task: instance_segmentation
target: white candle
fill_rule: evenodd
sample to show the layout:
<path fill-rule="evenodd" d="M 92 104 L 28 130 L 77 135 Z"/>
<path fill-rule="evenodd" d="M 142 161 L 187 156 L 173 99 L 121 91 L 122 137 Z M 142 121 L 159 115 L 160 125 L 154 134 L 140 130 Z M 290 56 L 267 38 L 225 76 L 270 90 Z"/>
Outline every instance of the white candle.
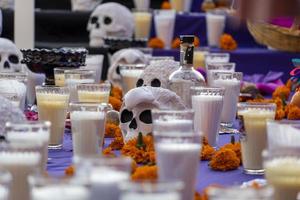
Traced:
<path fill-rule="evenodd" d="M 14 24 L 14 39 L 15 43 L 18 48 L 34 48 L 34 43 L 35 35 L 34 37 L 35 25 L 35 11 L 34 13 L 35 5 L 35 0 L 15 0 Z"/>

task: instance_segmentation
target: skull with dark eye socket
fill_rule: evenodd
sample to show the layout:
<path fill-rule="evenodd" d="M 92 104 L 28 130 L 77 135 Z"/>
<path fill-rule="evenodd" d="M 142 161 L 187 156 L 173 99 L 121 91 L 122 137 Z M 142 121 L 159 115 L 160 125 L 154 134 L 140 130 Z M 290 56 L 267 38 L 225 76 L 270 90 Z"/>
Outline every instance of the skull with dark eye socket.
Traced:
<path fill-rule="evenodd" d="M 21 57 L 21 53 L 14 43 L 13 43 L 9 40 L 8 39 L 0 38 L 0 67 L 2 72 L 18 72 L 22 70 L 22 66 L 20 62 Z"/>

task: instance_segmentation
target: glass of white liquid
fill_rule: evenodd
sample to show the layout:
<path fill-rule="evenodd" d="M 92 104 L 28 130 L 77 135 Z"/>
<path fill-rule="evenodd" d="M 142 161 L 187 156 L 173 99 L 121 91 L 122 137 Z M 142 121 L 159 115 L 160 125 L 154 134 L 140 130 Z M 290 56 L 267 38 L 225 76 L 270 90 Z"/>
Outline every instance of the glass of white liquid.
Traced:
<path fill-rule="evenodd" d="M 65 76 L 64 72 L 67 70 L 72 70 L 72 68 L 56 68 L 55 67 L 54 72 L 55 85 L 59 87 L 64 87 L 65 85 Z"/>
<path fill-rule="evenodd" d="M 245 174 L 264 174 L 263 162 L 262 155 L 263 150 L 267 148 L 267 120 L 271 119 L 275 119 L 276 104 L 270 103 L 240 103 L 238 106 L 238 116 L 242 128 L 241 131 L 241 143 L 242 161 Z"/>
<path fill-rule="evenodd" d="M 37 86 L 36 89 L 39 120 L 44 121 L 51 121 L 50 138 L 48 148 L 53 149 L 62 149 L 63 138 L 65 126 L 65 120 L 67 115 L 67 111 L 69 102 L 69 88 L 65 87 L 45 86 Z"/>
<path fill-rule="evenodd" d="M 180 182 L 158 182 L 146 182 L 142 181 L 144 182 L 129 182 L 123 183 L 120 187 L 122 191 L 121 197 L 120 200 L 139 200 L 143 199 L 144 200 L 182 200 L 181 195 L 181 191 L 183 188 L 183 184 Z"/>
<path fill-rule="evenodd" d="M 28 185 L 27 179 L 29 175 L 40 171 L 40 167 L 41 155 L 38 149 L 35 149 L 31 146 L 27 146 L 27 144 L 13 142 L 15 143 L 0 143 L 0 168 L 6 170 L 10 173 L 12 177 L 12 181 L 10 187 L 10 200 L 30 200 L 29 183 Z"/>
<path fill-rule="evenodd" d="M 194 112 L 191 110 L 174 111 L 170 110 L 152 110 L 153 130 L 154 135 L 159 179 L 162 181 L 181 181 L 184 185 L 182 192 L 182 199 L 187 200 L 194 200 L 194 195 L 197 177 L 199 162 L 199 153 L 201 149 L 201 136 L 194 132 Z"/>
<path fill-rule="evenodd" d="M 240 72 L 212 72 L 211 86 L 216 87 L 220 87 L 225 88 L 225 93 L 224 98 L 223 107 L 221 115 L 221 128 L 220 133 L 230 133 L 235 132 L 237 131 L 231 127 L 233 127 L 233 123 L 236 117 L 237 108 L 237 104 L 238 102 L 243 74 Z"/>
<path fill-rule="evenodd" d="M 273 191 L 270 187 L 260 189 L 250 188 L 252 187 L 247 188 L 233 187 L 222 188 L 212 187 L 213 188 L 209 188 L 208 193 L 209 199 L 212 200 L 273 200 Z"/>
<path fill-rule="evenodd" d="M 286 147 L 282 148 L 278 148 L 263 152 L 264 158 L 265 175 L 268 182 L 274 189 L 274 200 L 294 199 L 298 199 L 297 196 L 300 192 L 300 147 Z"/>
<path fill-rule="evenodd" d="M 228 53 L 210 53 L 205 55 L 205 60 L 206 64 L 209 63 L 228 63 L 230 60 L 230 54 Z"/>
<path fill-rule="evenodd" d="M 86 179 L 76 177 L 74 178 L 67 178 L 61 179 L 57 178 L 45 177 L 41 175 L 37 175 L 33 176 L 30 176 L 28 179 L 31 188 L 30 191 L 31 200 L 90 200 L 90 189 Z"/>
<path fill-rule="evenodd" d="M 166 49 L 171 49 L 171 46 L 174 34 L 175 21 L 176 15 L 176 11 L 174 10 L 154 10 L 154 20 L 156 33 L 157 37 L 161 39 L 164 43 Z"/>
<path fill-rule="evenodd" d="M 111 89 L 111 84 L 109 83 L 102 83 L 100 84 L 81 84 L 77 85 L 77 93 L 79 102 L 83 102 L 100 103 L 108 103 Z"/>
<path fill-rule="evenodd" d="M 172 9 L 174 9 L 178 12 L 190 12 L 192 4 L 192 0 L 170 0 L 171 5 Z"/>
<path fill-rule="evenodd" d="M 98 154 L 101 152 L 104 140 L 105 128 L 105 121 L 106 113 L 112 110 L 111 104 L 101 103 L 70 103 L 70 116 L 72 129 L 73 143 L 73 153 L 74 158 L 79 157 L 83 157 Z"/>
<path fill-rule="evenodd" d="M 300 138 L 300 121 L 298 120 L 279 120 L 281 121 L 275 120 L 268 120 L 267 123 L 267 132 L 268 150 L 276 149 L 282 147 L 300 147 L 300 142 L 299 144 Z"/>
<path fill-rule="evenodd" d="M 79 173 L 86 174 L 88 178 L 91 185 L 91 199 L 99 199 L 100 196 L 102 200 L 119 200 L 121 191 L 120 193 L 119 185 L 130 180 L 131 168 L 131 159 L 127 157 L 111 158 L 107 158 L 99 156 L 91 156 L 79 159 L 75 163 L 76 169 L 78 169 Z"/>
<path fill-rule="evenodd" d="M 194 56 L 193 61 L 194 69 L 203 68 L 205 68 L 205 58 L 208 53 L 209 55 L 209 48 L 196 48 L 194 51 Z"/>
<path fill-rule="evenodd" d="M 192 101 L 192 107 L 195 112 L 194 120 L 195 130 L 198 133 L 204 133 L 202 134 L 208 138 L 208 142 L 211 146 L 216 147 L 218 139 L 219 128 L 220 128 L 221 115 L 225 90 L 224 88 L 217 88 L 195 87 L 191 87 Z"/>
<path fill-rule="evenodd" d="M 0 200 L 9 200 L 10 194 L 10 186 L 12 181 L 12 177 L 10 173 L 7 171 L 2 171 L 4 170 L 0 171 Z"/>
<path fill-rule="evenodd" d="M 135 24 L 135 38 L 138 39 L 148 39 L 149 37 L 151 25 L 152 19 L 152 12 L 147 10 L 138 10 L 133 12 Z"/>
<path fill-rule="evenodd" d="M 150 8 L 150 0 L 134 0 L 134 3 L 135 7 L 138 11 L 147 10 Z"/>
<path fill-rule="evenodd" d="M 128 92 L 130 90 L 136 87 L 137 80 L 138 80 L 140 76 L 143 72 L 146 66 L 147 65 L 141 64 L 135 64 L 133 65 L 120 65 L 120 73 L 122 81 L 122 85 L 124 92 L 124 94 Z"/>
<path fill-rule="evenodd" d="M 167 60 L 171 60 L 175 61 L 174 57 L 170 56 L 151 56 L 149 59 L 149 63 L 151 66 L 153 62 L 162 61 Z"/>
<path fill-rule="evenodd" d="M 29 122 L 14 123 L 8 122 L 5 126 L 5 138 L 6 138 L 8 142 L 14 143 L 15 142 L 39 146 L 42 148 L 37 148 L 40 150 L 41 158 L 41 171 L 45 171 L 46 169 L 48 157 L 48 146 L 50 135 L 50 131 L 51 123 L 48 121 L 44 122 L 38 121 L 27 121 Z"/>
<path fill-rule="evenodd" d="M 95 78 L 96 72 L 92 70 L 80 69 L 76 69 L 74 70 L 67 70 L 63 73 L 65 73 L 65 86 L 69 87 L 70 93 L 70 102 L 74 102 L 78 101 L 77 91 L 76 86 L 79 84 L 91 83 L 95 83 Z"/>
<path fill-rule="evenodd" d="M 209 46 L 212 47 L 219 47 L 220 39 L 224 31 L 225 27 L 226 16 L 223 10 L 214 10 L 212 11 L 208 11 L 206 14 L 207 33 L 207 37 Z"/>
<path fill-rule="evenodd" d="M 206 68 L 207 82 L 208 86 L 211 86 L 212 84 L 212 73 L 215 72 L 235 72 L 236 64 L 234 63 L 221 63 L 211 62 L 206 64 Z"/>
<path fill-rule="evenodd" d="M 100 83 L 102 74 L 103 64 L 104 56 L 102 55 L 87 55 L 86 60 L 86 66 L 83 68 L 91 70 L 96 71 L 95 78 L 95 83 Z"/>

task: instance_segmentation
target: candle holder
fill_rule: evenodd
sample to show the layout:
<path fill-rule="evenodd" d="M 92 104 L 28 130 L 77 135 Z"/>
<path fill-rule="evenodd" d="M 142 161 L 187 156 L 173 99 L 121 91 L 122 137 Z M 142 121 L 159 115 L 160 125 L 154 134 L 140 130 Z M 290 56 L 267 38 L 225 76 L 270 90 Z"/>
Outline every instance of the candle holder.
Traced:
<path fill-rule="evenodd" d="M 46 75 L 45 85 L 55 85 L 54 74 L 54 68 L 61 68 L 65 67 L 72 68 L 78 68 L 85 65 L 85 61 L 88 51 L 85 49 L 79 48 L 81 49 L 72 49 L 63 48 L 59 49 L 20 49 L 23 54 L 23 58 L 22 63 L 27 65 L 30 70 L 35 73 L 42 73 Z"/>

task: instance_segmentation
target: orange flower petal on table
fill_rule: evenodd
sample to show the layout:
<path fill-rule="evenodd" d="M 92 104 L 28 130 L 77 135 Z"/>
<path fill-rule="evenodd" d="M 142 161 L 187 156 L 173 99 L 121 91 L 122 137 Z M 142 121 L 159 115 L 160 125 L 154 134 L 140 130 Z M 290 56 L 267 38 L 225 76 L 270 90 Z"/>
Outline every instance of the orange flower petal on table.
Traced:
<path fill-rule="evenodd" d="M 224 50 L 235 50 L 237 47 L 238 46 L 237 43 L 231 35 L 227 34 L 223 34 L 220 39 L 220 48 Z"/>
<path fill-rule="evenodd" d="M 290 88 L 285 85 L 281 85 L 283 86 L 278 86 L 273 93 L 272 96 L 273 99 L 278 98 L 276 97 L 283 99 L 281 98 L 285 98 L 286 101 L 289 98 L 291 90 L 290 89 Z"/>
<path fill-rule="evenodd" d="M 110 96 L 118 98 L 120 100 L 122 100 L 123 94 L 123 92 L 121 88 L 117 86 L 113 86 L 111 90 L 111 95 Z"/>
<path fill-rule="evenodd" d="M 291 104 L 287 106 L 287 119 L 290 120 L 300 120 L 300 108 L 298 106 Z"/>
<path fill-rule="evenodd" d="M 145 180 L 150 181 L 157 180 L 158 177 L 157 166 L 153 165 L 155 166 L 143 166 L 136 168 L 135 172 L 131 175 L 132 180 L 137 181 L 143 180 L 144 182 Z"/>
<path fill-rule="evenodd" d="M 165 45 L 163 41 L 159 38 L 155 37 L 157 38 L 151 38 L 148 43 L 148 46 L 151 48 L 163 49 Z"/>
<path fill-rule="evenodd" d="M 215 152 L 215 149 L 209 145 L 207 144 L 208 145 L 203 145 L 200 156 L 201 158 L 201 160 L 207 160 L 205 161 L 210 160 L 211 160 L 211 159 Z"/>
<path fill-rule="evenodd" d="M 216 152 L 212 158 L 209 164 L 211 168 L 212 169 L 218 171 L 227 171 L 237 169 L 240 165 L 240 159 L 239 159 L 234 151 L 230 149 L 228 149 L 224 148 L 226 149 L 221 149 Z"/>
<path fill-rule="evenodd" d="M 109 102 L 113 107 L 114 110 L 119 111 L 121 107 L 122 103 L 123 102 L 119 99 L 115 97 L 110 96 L 109 98 Z"/>
<path fill-rule="evenodd" d="M 68 176 L 73 176 L 75 173 L 75 167 L 72 165 L 68 167 L 65 169 L 65 175 Z"/>
<path fill-rule="evenodd" d="M 163 1 L 161 5 L 161 9 L 171 9 L 172 7 L 169 1 L 168 0 L 164 0 L 166 1 Z"/>

